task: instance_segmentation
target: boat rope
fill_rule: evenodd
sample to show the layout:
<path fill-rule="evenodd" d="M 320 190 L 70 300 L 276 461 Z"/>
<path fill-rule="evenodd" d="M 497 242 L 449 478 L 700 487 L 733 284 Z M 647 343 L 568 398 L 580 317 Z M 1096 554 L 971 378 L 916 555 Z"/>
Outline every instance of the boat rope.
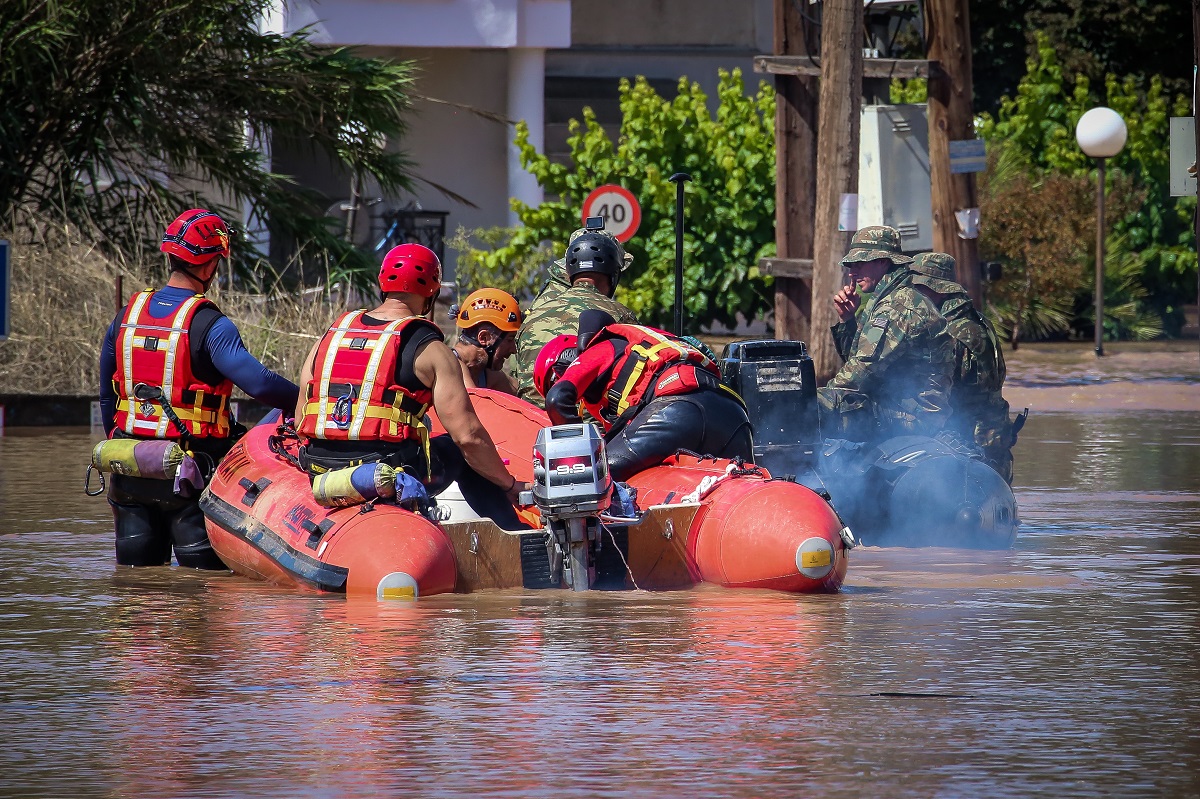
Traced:
<path fill-rule="evenodd" d="M 632 583 L 635 590 L 640 590 L 633 573 L 628 563 L 617 542 L 614 534 L 609 526 L 602 523 L 601 526 L 608 535 L 621 560 Z"/>
<path fill-rule="evenodd" d="M 299 436 L 292 422 L 285 421 L 277 426 L 276 435 L 269 436 L 267 441 L 269 450 L 280 457 L 299 470 L 305 471 L 298 458 L 286 449 L 284 444 L 286 440 L 292 439 L 299 440 Z"/>
<path fill-rule="evenodd" d="M 737 467 L 733 462 L 727 465 L 724 473 L 720 475 L 707 475 L 699 483 L 694 491 L 682 497 L 680 501 L 683 503 L 698 503 L 714 489 L 716 485 L 730 478 Z"/>

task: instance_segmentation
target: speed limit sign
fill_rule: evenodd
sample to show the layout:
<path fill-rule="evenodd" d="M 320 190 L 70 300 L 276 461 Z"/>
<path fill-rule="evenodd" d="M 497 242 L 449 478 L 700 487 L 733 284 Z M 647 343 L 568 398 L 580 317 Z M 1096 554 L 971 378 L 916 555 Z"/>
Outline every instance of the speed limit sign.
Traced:
<path fill-rule="evenodd" d="M 633 237 L 639 227 L 641 219 L 640 206 L 632 193 L 623 187 L 615 184 L 608 184 L 596 188 L 588 195 L 583 204 L 582 213 L 584 225 L 588 217 L 603 217 L 605 230 L 611 233 L 623 244 Z"/>

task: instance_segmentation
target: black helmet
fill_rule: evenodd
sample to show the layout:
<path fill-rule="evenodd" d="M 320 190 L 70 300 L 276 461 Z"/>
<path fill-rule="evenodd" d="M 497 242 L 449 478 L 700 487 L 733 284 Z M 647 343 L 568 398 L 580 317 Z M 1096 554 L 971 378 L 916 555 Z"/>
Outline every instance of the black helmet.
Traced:
<path fill-rule="evenodd" d="M 623 265 L 623 259 L 620 249 L 612 238 L 602 233 L 585 233 L 577 238 L 568 246 L 565 260 L 568 277 L 572 282 L 579 275 L 595 273 L 609 276 L 611 285 L 610 295 L 615 290 Z"/>

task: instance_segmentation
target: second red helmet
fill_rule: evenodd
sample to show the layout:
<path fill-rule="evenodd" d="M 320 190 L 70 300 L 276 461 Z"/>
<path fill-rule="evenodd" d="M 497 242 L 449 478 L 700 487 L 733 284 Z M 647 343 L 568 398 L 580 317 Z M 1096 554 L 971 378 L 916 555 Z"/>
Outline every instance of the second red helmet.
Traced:
<path fill-rule="evenodd" d="M 441 286 L 441 263 L 437 255 L 430 248 L 414 243 L 406 243 L 393 248 L 387 254 L 383 260 L 379 275 L 379 285 L 383 292 L 400 292 L 416 294 L 425 298 L 433 297 L 439 293 Z"/>
<path fill-rule="evenodd" d="M 543 346 L 536 357 L 533 372 L 534 386 L 543 398 L 577 355 L 577 335 L 558 335 Z"/>

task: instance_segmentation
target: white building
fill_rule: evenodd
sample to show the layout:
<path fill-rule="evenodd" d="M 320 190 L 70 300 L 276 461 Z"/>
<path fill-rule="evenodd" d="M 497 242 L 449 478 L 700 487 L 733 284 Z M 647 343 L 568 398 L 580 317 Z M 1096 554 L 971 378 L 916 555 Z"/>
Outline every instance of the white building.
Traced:
<path fill-rule="evenodd" d="M 427 181 L 416 186 L 415 196 L 385 198 L 372 212 L 418 202 L 423 209 L 447 211 L 446 228 L 450 234 L 460 225 L 470 228 L 511 224 L 510 196 L 535 205 L 542 199 L 536 181 L 521 168 L 512 142 L 513 128 L 469 111 L 474 108 L 511 120 L 526 120 L 538 149 L 560 158 L 566 151 L 567 123 L 589 105 L 614 136 L 618 125 L 617 81 L 643 75 L 669 97 L 680 76 L 686 75 L 714 96 L 718 68 L 741 67 L 749 85 L 755 85 L 752 56 L 772 51 L 772 0 L 396 0 L 294 0 L 269 23 L 272 29 L 291 31 L 310 25 L 316 42 L 359 47 L 364 54 L 413 61 L 419 69 L 416 90 L 415 116 L 403 147 L 416 163 L 416 174 Z M 273 147 L 273 168 L 291 175 L 335 201 L 349 197 L 349 176 L 300 152 Z M 438 184 L 471 201 L 475 207 L 452 201 L 429 184 Z M 453 252 L 446 252 L 448 270 L 453 270 Z M 372 197 L 372 187 L 366 186 L 363 196 Z M 374 237 L 382 233 L 376 220 Z"/>

